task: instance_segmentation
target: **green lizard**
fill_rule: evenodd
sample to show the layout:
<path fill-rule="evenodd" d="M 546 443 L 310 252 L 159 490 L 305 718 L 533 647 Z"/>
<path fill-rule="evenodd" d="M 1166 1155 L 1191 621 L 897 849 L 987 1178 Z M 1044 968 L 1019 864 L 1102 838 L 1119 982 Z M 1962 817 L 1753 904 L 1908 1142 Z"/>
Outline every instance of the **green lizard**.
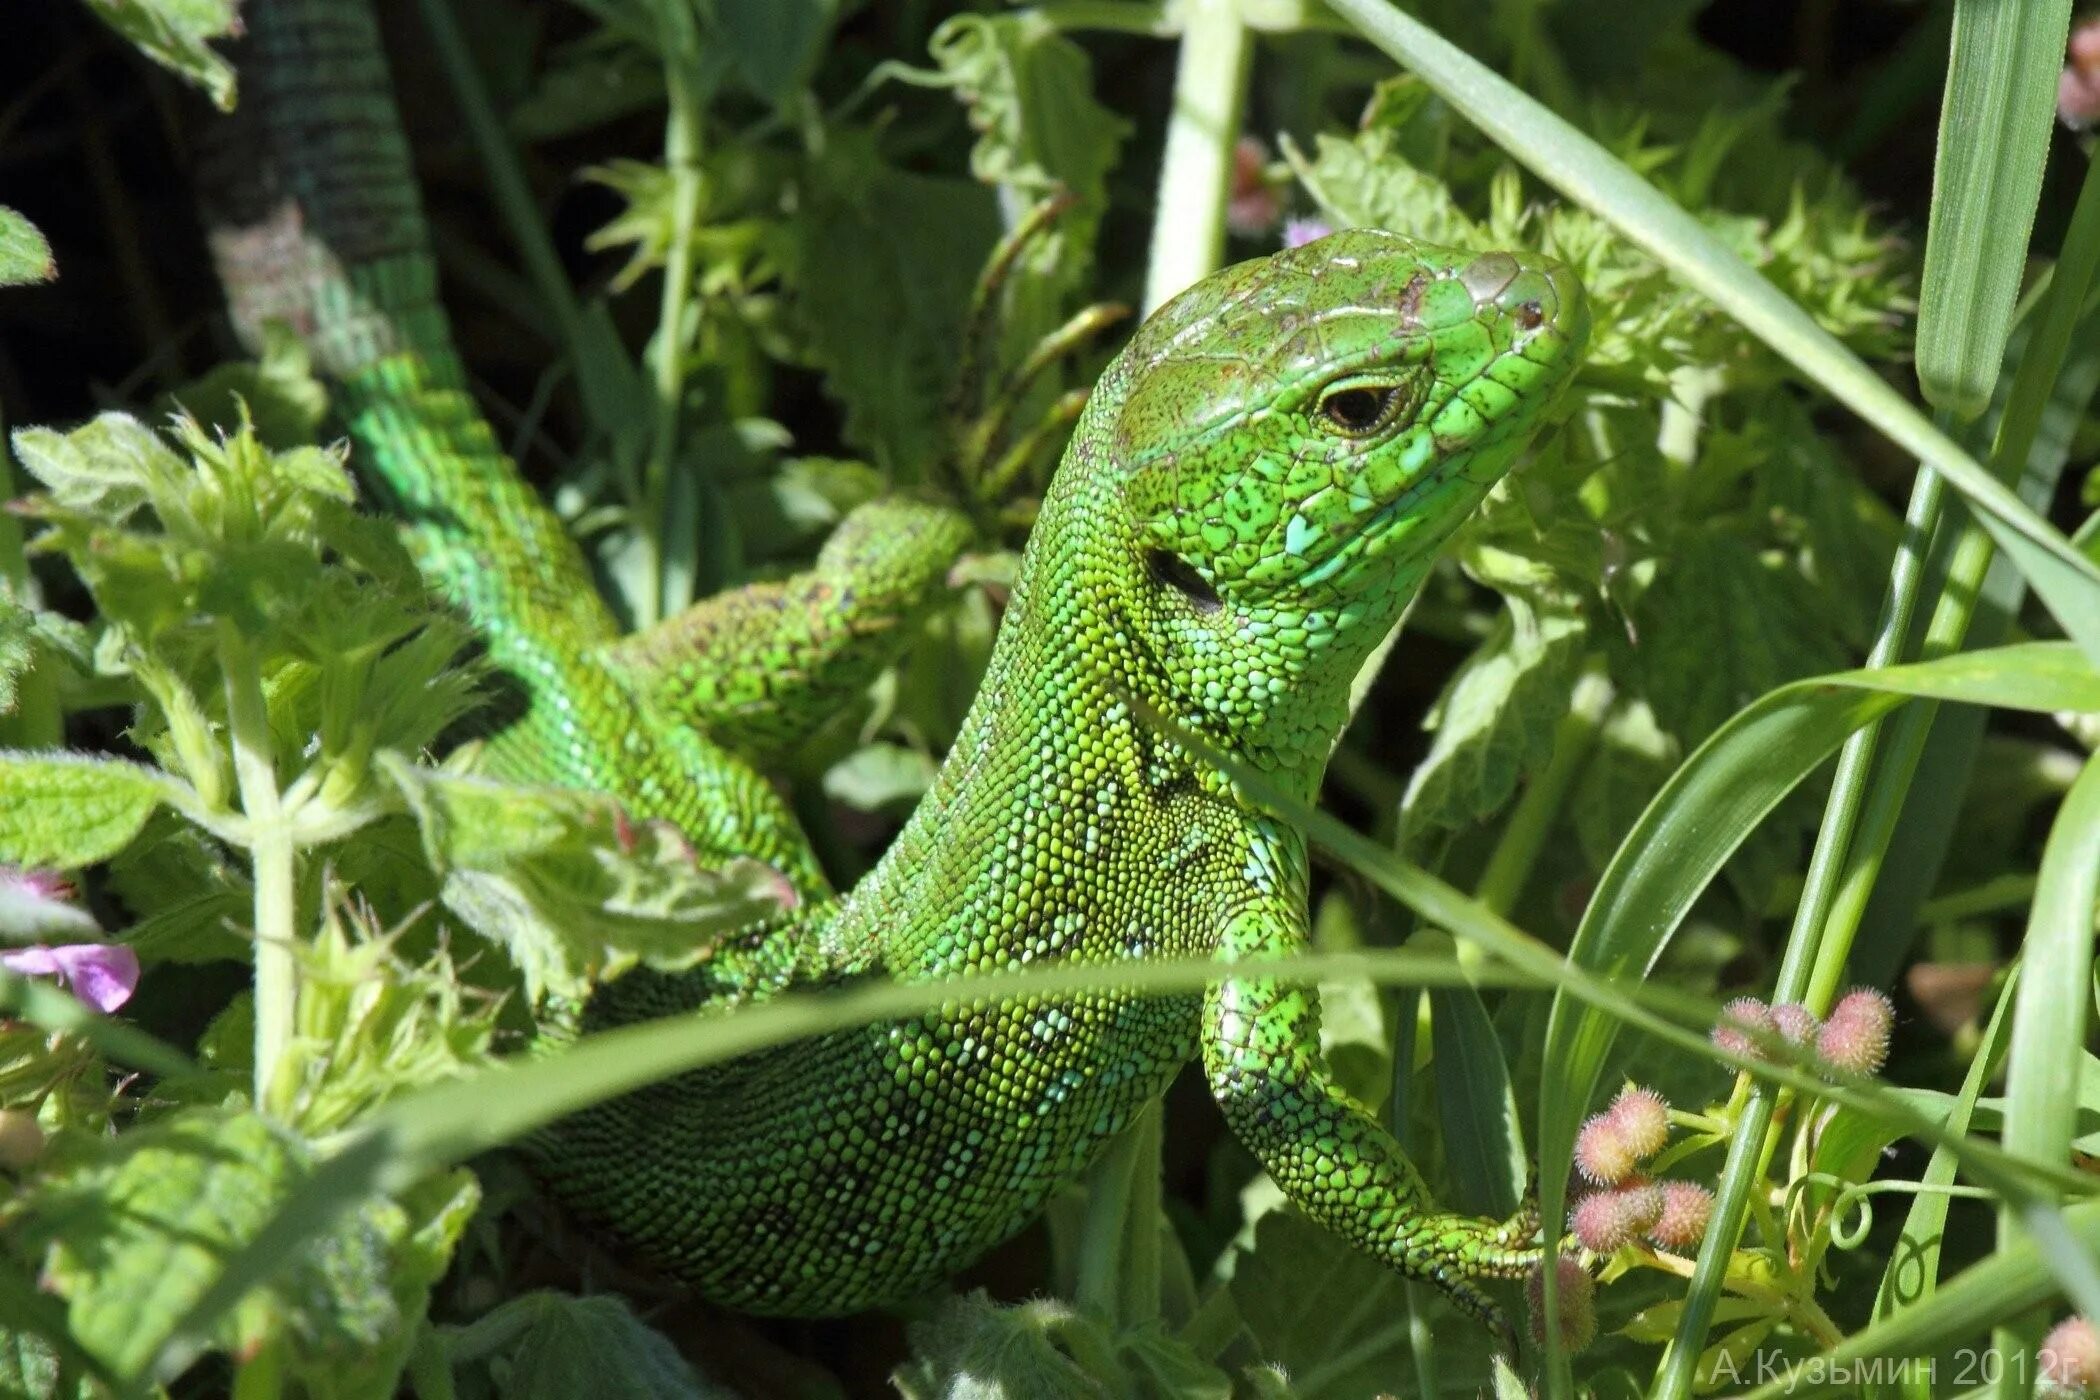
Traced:
<path fill-rule="evenodd" d="M 1158 711 L 1310 799 L 1346 718 L 1351 677 L 1396 621 L 1445 540 L 1507 469 L 1580 359 L 1588 327 L 1583 292 L 1566 270 L 1540 257 L 1436 249 L 1387 232 L 1350 231 L 1212 275 L 1149 318 L 1099 381 L 1041 509 L 982 689 L 932 789 L 874 872 L 833 896 L 784 806 L 715 724 L 709 696 L 757 696 L 774 738 L 852 684 L 852 667 L 776 663 L 861 650 L 861 602 L 889 621 L 917 606 L 968 533 L 951 511 L 901 502 L 840 549 L 823 607 L 799 584 L 714 600 L 642 639 L 621 642 L 573 544 L 520 480 L 461 388 L 375 33 L 362 0 L 268 0 L 252 9 L 247 91 L 254 169 L 277 178 L 216 242 L 237 310 L 290 314 L 332 376 L 363 465 L 404 508 L 429 582 L 464 608 L 529 702 L 491 750 L 506 775 L 607 790 L 637 815 L 678 821 L 705 856 L 753 855 L 779 866 L 805 898 L 791 917 L 726 943 L 689 975 L 629 974 L 595 993 L 585 1029 L 856 977 L 929 979 L 1056 958 L 1103 965 L 1190 953 L 1239 962 L 1306 946 L 1308 866 L 1303 840 L 1139 718 L 1133 701 Z M 1335 1085 L 1318 1052 L 1318 997 L 1245 971 L 1192 998 L 1098 993 L 965 1007 L 821 1037 L 657 1085 L 574 1117 L 529 1150 L 557 1194 L 711 1298 L 753 1312 L 828 1315 L 877 1305 L 926 1287 L 1018 1229 L 1194 1057 L 1233 1128 L 1299 1207 L 1356 1246 L 1507 1329 L 1477 1279 L 1521 1273 L 1538 1258 L 1534 1218 L 1499 1223 L 1440 1211 L 1389 1133 Z"/>

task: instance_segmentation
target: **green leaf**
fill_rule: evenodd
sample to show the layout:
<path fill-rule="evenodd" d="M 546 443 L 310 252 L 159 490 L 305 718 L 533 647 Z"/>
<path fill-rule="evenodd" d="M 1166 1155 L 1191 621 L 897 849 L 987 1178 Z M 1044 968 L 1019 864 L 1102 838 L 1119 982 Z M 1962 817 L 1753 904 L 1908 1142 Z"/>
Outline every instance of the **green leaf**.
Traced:
<path fill-rule="evenodd" d="M 2100 661 L 2100 566 L 2083 555 L 1812 317 L 1686 211 L 1559 116 L 1385 0 L 1326 0 L 1327 5 L 1387 53 L 1412 68 L 1451 105 L 1550 184 L 1605 219 L 1791 362 L 1800 371 L 1935 470 L 1978 511 L 1979 520 L 2027 577 L 2056 620 L 2089 655 Z"/>
<path fill-rule="evenodd" d="M 111 522 L 121 521 L 155 495 L 171 490 L 191 475 L 188 465 L 146 426 L 127 414 L 108 412 L 65 434 L 43 427 L 20 428 L 13 436 L 14 447 L 25 468 L 41 482 L 56 504 L 67 510 L 91 513 Z"/>
<path fill-rule="evenodd" d="M 587 1400 L 599 1396 L 635 1397 L 639 1400 L 701 1400 L 705 1397 L 728 1397 L 730 1393 L 704 1382 L 665 1337 L 636 1318 L 623 1299 L 609 1294 L 580 1297 L 541 1289 L 511 1299 L 466 1327 L 440 1329 L 462 1396 L 510 1400 Z"/>
<path fill-rule="evenodd" d="M 1510 799 L 1520 776 L 1547 756 L 1555 725 L 1564 711 L 1585 651 L 1587 627 L 1579 612 L 1548 599 L 1536 602 L 1512 592 L 1491 636 L 1467 658 L 1437 701 L 1425 723 L 1435 732 L 1429 753 L 1411 775 L 1402 804 L 1402 816 L 1410 835 L 1423 828 L 1457 828 L 1491 815 Z"/>
<path fill-rule="evenodd" d="M 11 713 L 17 702 L 17 679 L 30 669 L 33 659 L 34 614 L 4 593 L 0 593 L 0 715 Z"/>
<path fill-rule="evenodd" d="M 1042 285 L 1031 288 L 1024 278 L 1019 289 L 1045 314 L 1018 318 L 1025 336 L 1048 330 L 1047 309 L 1057 292 L 1078 285 L 1088 264 L 1098 222 L 1107 206 L 1107 182 L 1129 127 L 1094 97 L 1091 59 L 1085 50 L 1061 33 L 1047 16 L 1032 10 L 1006 14 L 958 14 L 945 21 L 934 33 L 928 49 L 959 99 L 969 108 L 971 128 L 979 133 L 970 155 L 972 175 L 1031 204 L 1061 190 L 1076 196 L 1077 207 L 1060 218 L 1041 245 L 1024 256 Z"/>
<path fill-rule="evenodd" d="M 591 979 L 617 974 L 638 962 L 664 970 L 683 970 L 706 958 L 716 938 L 778 914 L 793 895 L 779 874 L 760 862 L 739 859 L 717 869 L 701 868 L 681 834 L 664 822 L 631 823 L 611 798 L 564 789 L 525 787 L 421 767 L 385 752 L 376 763 L 419 824 L 428 860 L 446 878 L 445 902 L 477 931 L 504 947 L 521 971 L 533 996 L 549 990 L 579 995 Z"/>
<path fill-rule="evenodd" d="M 1352 1400 L 1396 1390 L 1400 1378 L 1412 1375 L 1409 1304 L 1404 1280 L 1395 1272 L 1360 1254 L 1292 1208 L 1267 1210 L 1255 1225 L 1250 1245 L 1235 1246 L 1230 1286 L 1263 1361 L 1279 1366 L 1291 1377 L 1291 1394 L 1303 1400 Z M 1448 1395 L 1475 1395 L 1487 1379 L 1487 1349 L 1480 1345 L 1478 1323 L 1445 1306 L 1436 1310 L 1438 1337 L 1439 1379 Z"/>
<path fill-rule="evenodd" d="M 7 795 L 0 803 L 0 862 L 35 868 L 72 869 L 109 858 L 128 844 L 171 791 L 170 780 L 152 769 L 123 761 L 63 753 L 0 752 L 0 791 Z"/>
<path fill-rule="evenodd" d="M 20 1238 L 45 1244 L 45 1285 L 65 1302 L 70 1336 L 122 1377 L 173 1376 L 204 1346 L 238 1350 L 281 1332 L 310 1364 L 364 1364 L 378 1348 L 398 1348 L 405 1320 L 392 1287 L 433 1280 L 432 1253 L 447 1255 L 461 1221 L 456 1208 L 440 1212 L 448 1221 L 404 1251 L 412 1229 L 403 1208 L 389 1202 L 368 1203 L 309 1249 L 279 1261 L 271 1289 L 248 1293 L 229 1316 L 206 1335 L 182 1335 L 181 1323 L 230 1255 L 250 1242 L 308 1168 L 308 1150 L 296 1139 L 251 1113 L 207 1108 L 180 1113 L 112 1139 L 101 1152 L 37 1185 Z M 463 1187 L 456 1178 L 437 1195 L 455 1201 Z"/>
<path fill-rule="evenodd" d="M 938 765 L 924 751 L 898 744 L 880 742 L 864 745 L 825 771 L 822 788 L 827 797 L 861 812 L 908 812 L 930 787 Z"/>
<path fill-rule="evenodd" d="M 1927 401 L 1963 419 L 1975 418 L 1988 406 L 2002 365 L 2055 121 L 2057 78 L 2063 62 L 2072 0 L 2038 0 L 2015 6 L 1995 0 L 1956 0 L 1949 68 L 1940 124 L 1918 317 L 1916 357 L 1920 387 Z"/>
<path fill-rule="evenodd" d="M 239 0 L 89 0 L 89 8 L 146 56 L 204 90 L 221 111 L 232 111 L 236 101 L 235 73 L 226 59 L 211 48 L 208 41 L 233 38 L 239 31 Z"/>
<path fill-rule="evenodd" d="M 2068 1154 L 2075 1132 L 2079 1076 L 2063 1073 L 2065 1066 L 2076 1062 L 2085 1040 L 2092 995 L 2095 910 L 2100 907 L 2100 757 L 2091 757 L 2063 801 L 2045 846 L 2026 932 L 2021 944 L 2022 972 L 2014 1004 L 2006 1087 L 2006 1119 L 2002 1142 L 2008 1151 L 2042 1160 L 2061 1160 Z"/>
<path fill-rule="evenodd" d="M 804 88 L 821 54 L 838 6 L 838 0 L 714 0 L 714 33 L 726 50 L 733 70 L 756 95 L 778 107 L 784 107 Z"/>
<path fill-rule="evenodd" d="M 1717 524 L 1679 535 L 1634 610 L 1639 642 L 1635 655 L 1643 690 L 1660 722 L 1690 748 L 1745 706 L 1785 682 L 1842 667 L 1847 658 L 1818 615 L 1817 607 L 1800 574 L 1763 556 L 1738 530 Z"/>
<path fill-rule="evenodd" d="M 2100 708 L 2100 674 L 2069 644 L 2027 644 L 1949 656 L 1933 662 L 1824 676 L 1777 689 L 1736 715 L 1685 761 L 1635 824 L 1601 879 L 1568 952 L 1569 963 L 1607 981 L 1638 981 L 1651 969 L 1700 893 L 1762 818 L 1856 729 L 1915 697 L 2046 711 Z M 1540 1132 L 1542 1207 L 1550 1214 L 1558 1210 L 1576 1128 L 1586 1111 L 1617 1029 L 1613 1018 L 1562 993 L 1557 995 L 1548 1028 Z"/>
<path fill-rule="evenodd" d="M 1006 1307 L 995 1306 L 980 1289 L 946 1302 L 935 1314 L 909 1329 L 914 1358 L 895 1378 L 905 1395 L 935 1400 L 1096 1400 L 1127 1391 L 1125 1376 L 1096 1376 L 1067 1350 L 1073 1333 L 1082 1333 L 1081 1352 L 1098 1358 L 1103 1349 L 1094 1323 L 1065 1303 L 1044 1298 Z"/>
<path fill-rule="evenodd" d="M 59 273 L 49 245 L 43 235 L 27 218 L 11 208 L 0 206 L 0 287 L 30 285 L 54 280 Z"/>
<path fill-rule="evenodd" d="M 948 449 L 941 418 L 975 276 L 998 235 L 993 194 L 974 183 L 912 174 L 887 164 L 864 129 L 831 131 L 822 154 L 810 167 L 804 214 L 787 227 L 784 256 L 801 333 L 833 396 L 845 406 L 845 438 L 898 480 L 915 481 Z"/>

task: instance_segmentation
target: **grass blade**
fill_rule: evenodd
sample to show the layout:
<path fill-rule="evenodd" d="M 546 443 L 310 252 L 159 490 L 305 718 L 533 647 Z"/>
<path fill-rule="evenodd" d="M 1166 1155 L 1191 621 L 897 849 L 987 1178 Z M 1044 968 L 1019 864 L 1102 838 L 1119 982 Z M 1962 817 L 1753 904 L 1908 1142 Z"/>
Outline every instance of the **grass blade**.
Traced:
<path fill-rule="evenodd" d="M 1850 1391 L 1870 1359 L 1928 1356 L 1950 1343 L 1971 1337 L 2059 1295 L 2059 1287 L 2044 1261 L 2043 1251 L 2031 1241 L 2020 1241 L 1960 1274 L 1926 1303 L 1877 1322 L 1810 1364 L 1786 1370 L 1749 1394 L 1748 1400 L 1779 1400 Z M 2063 1211 L 2059 1223 L 2066 1243 L 2090 1255 L 2100 1253 L 2100 1202 L 2086 1202 Z"/>
<path fill-rule="evenodd" d="M 1956 0 L 1946 94 L 1941 116 L 1918 318 L 1916 361 L 1921 390 L 1929 403 L 1966 421 L 1987 408 L 2005 353 L 2054 123 L 2056 84 L 2068 32 L 2070 0 L 2033 0 L 2016 6 L 1999 0 Z"/>
<path fill-rule="evenodd" d="M 1592 210 L 1739 321 L 1804 374 L 1946 479 L 1970 504 L 2064 629 L 2092 657 L 2100 661 L 2100 566 L 2082 554 L 1875 372 L 1681 208 L 1580 131 L 1386 0 L 1326 0 L 1327 4 L 1379 48 L 1407 66 L 1493 140 L 1567 197 Z"/>

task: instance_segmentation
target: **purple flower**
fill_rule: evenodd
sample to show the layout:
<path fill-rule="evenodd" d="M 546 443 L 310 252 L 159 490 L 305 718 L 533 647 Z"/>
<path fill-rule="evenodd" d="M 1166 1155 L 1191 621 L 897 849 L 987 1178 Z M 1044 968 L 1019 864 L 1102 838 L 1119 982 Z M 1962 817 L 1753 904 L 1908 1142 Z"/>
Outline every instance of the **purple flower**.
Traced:
<path fill-rule="evenodd" d="M 77 998 L 100 1013 L 114 1012 L 129 1000 L 137 984 L 140 968 L 136 953 L 129 946 L 101 944 L 74 944 L 28 947 L 0 953 L 0 967 L 22 976 L 52 976 L 68 987 Z"/>
<path fill-rule="evenodd" d="M 1320 219 L 1294 216 L 1285 221 L 1282 234 L 1282 247 L 1295 248 L 1327 236 L 1334 231 L 1327 223 Z"/>
<path fill-rule="evenodd" d="M 92 917 L 70 901 L 74 890 L 64 878 L 56 872 L 0 865 L 0 940 L 25 942 L 55 936 L 90 934 L 100 931 Z"/>

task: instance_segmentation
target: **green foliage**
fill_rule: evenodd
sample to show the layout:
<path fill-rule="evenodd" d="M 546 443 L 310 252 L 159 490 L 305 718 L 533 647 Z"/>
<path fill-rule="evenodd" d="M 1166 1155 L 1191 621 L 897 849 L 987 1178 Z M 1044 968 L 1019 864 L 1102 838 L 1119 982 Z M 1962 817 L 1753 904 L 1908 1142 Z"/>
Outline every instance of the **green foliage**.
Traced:
<path fill-rule="evenodd" d="M 52 281 L 57 275 L 57 268 L 48 242 L 30 221 L 15 210 L 0 205 L 0 288 Z"/>
<path fill-rule="evenodd" d="M 238 35 L 240 0 L 87 0 L 88 8 L 147 57 L 200 88 L 223 110 L 231 110 L 235 102 L 235 75 L 231 65 L 210 43 Z"/>
<path fill-rule="evenodd" d="M 461 1397 L 503 1397 L 507 1400 L 579 1400 L 602 1395 L 634 1396 L 639 1400 L 703 1400 L 732 1394 L 704 1382 L 661 1334 L 641 1322 L 621 1299 L 613 1295 L 575 1296 L 540 1290 L 514 1298 L 465 1327 L 442 1329 L 442 1344 Z"/>
<path fill-rule="evenodd" d="M 1678 1396 L 1760 1358 L 1942 1351 L 2074 1286 L 2095 1225 L 2061 1161 L 2092 1146 L 2093 1075 L 2047 1075 L 2079 1050 L 2090 1002 L 2094 671 L 2052 625 L 2091 645 L 2093 578 L 2041 517 L 1979 484 L 1981 443 L 2039 510 L 2065 454 L 2090 456 L 2081 295 L 2014 319 L 2009 289 L 2039 287 L 2060 215 L 2049 183 L 2032 254 L 2021 187 L 2042 170 L 2052 39 L 2025 13 L 2019 52 L 1976 43 L 1947 100 L 1942 151 L 1928 320 L 1912 344 L 1913 256 L 1928 193 L 1871 133 L 1932 121 L 1944 41 L 1929 30 L 1837 74 L 1807 41 L 1778 83 L 1700 40 L 1692 2 L 1406 6 L 1573 125 L 1566 131 L 1420 47 L 1402 77 L 1327 22 L 1344 13 L 1388 44 L 1412 32 L 1372 0 L 1246 8 L 1265 36 L 1240 111 L 1284 156 L 1260 177 L 1291 210 L 1469 246 L 1535 247 L 1573 263 L 1600 309 L 1590 363 L 1525 462 L 1462 533 L 1346 743 L 1336 785 L 1379 841 L 1313 833 L 1424 922 L 1412 953 L 1391 954 L 1392 916 L 1346 879 L 1319 899 L 1321 949 L 1436 961 L 1438 990 L 1393 995 L 1375 963 L 1324 982 L 1323 1045 L 1353 1092 L 1388 1109 L 1441 1197 L 1486 1207 L 1537 1156 L 1548 1212 L 1560 1212 L 1575 1129 L 1624 1067 L 1668 1092 L 1681 1120 L 1657 1173 L 1691 1179 L 1740 1154 L 1742 1244 L 1703 1269 L 1639 1243 L 1597 1260 L 1604 1338 L 1572 1374 L 1585 1394 Z M 0 1392 L 91 1394 L 125 1378 L 248 1394 L 532 1396 L 728 1394 L 684 1358 L 735 1361 L 677 1309 L 547 1291 L 542 1214 L 504 1163 L 456 1164 L 624 1086 L 913 1005 L 897 986 L 653 1027 L 508 1065 L 531 1035 L 556 1048 L 590 983 L 638 968 L 684 971 L 784 906 L 778 877 L 752 862 L 701 869 L 680 835 L 591 794 L 517 787 L 480 774 L 472 736 L 498 713 L 470 631 L 428 597 L 387 523 L 363 512 L 306 351 L 277 327 L 254 360 L 195 371 L 195 343 L 138 345 L 114 397 L 180 415 L 168 434 L 121 413 L 13 437 L 37 493 L 0 524 L 0 864 L 78 872 L 82 902 L 0 895 L 8 938 L 121 941 L 147 964 L 135 1013 L 175 1050 L 35 979 L 1 978 L 0 1113 L 43 1134 L 0 1218 Z M 1190 234 L 1152 205 L 1176 55 L 1149 35 L 1197 7 L 1081 3 L 958 12 L 885 0 L 598 0 L 436 5 L 466 30 L 418 136 L 467 115 L 480 167 L 432 200 L 473 378 L 546 486 L 638 617 L 714 586 L 803 566 L 842 513 L 886 488 L 975 486 L 971 415 L 1002 402 L 1025 425 L 1099 364 L 1004 380 L 1081 302 L 1143 285 L 1143 226 Z M 1173 1139 L 1168 1203 L 1128 1212 L 1157 1304 L 1110 1317 L 1061 1298 L 1096 1238 L 1056 1225 L 1046 1264 L 1019 1245 L 989 1295 L 929 1298 L 898 1344 L 892 1322 L 823 1333 L 846 1385 L 883 1366 L 908 1396 L 1472 1394 L 1491 1380 L 1473 1324 L 1291 1212 L 1219 1134 Z M 1837 802 L 1950 809 L 1953 853 L 1879 875 L 1934 895 L 1886 966 L 2042 966 L 1979 1035 L 1961 1009 L 1903 1016 L 1887 1090 L 1704 1049 L 1716 1000 L 1807 968 L 1838 977 L 1813 887 L 1876 877 L 1866 840 L 1805 861 L 1823 762 L 1881 724 L 1879 758 L 1840 771 Z M 919 624 L 911 655 L 788 761 L 781 776 L 835 874 L 862 869 L 932 778 L 982 668 L 1041 480 L 1025 462 L 985 501 L 954 604 Z M 1999 647 L 1936 631 L 1929 664 L 1849 671 L 1876 645 L 1911 454 L 1941 466 L 2045 596 Z M 96 15 L 226 106 L 231 0 L 90 0 Z M 1943 700 L 2025 712 L 1956 772 L 1911 779 L 1900 725 Z M 961 349 L 985 257 L 1039 199 L 1062 190 L 1075 200 L 991 295 L 993 354 L 971 383 Z M 2038 366 L 1959 451 L 1889 390 L 1914 352 L 1936 395 L 1966 412 L 2023 360 Z M 26 195 L 52 239 L 0 208 L 0 286 L 101 263 Z M 575 171 L 620 204 L 581 246 L 541 225 Z M 1868 1183 L 1916 1195 L 1900 1242 L 1853 1229 Z M 1960 1182 L 2022 1223 L 1995 1247 L 1935 1194 Z M 1949 578 L 1966 526 L 1942 516 L 1924 597 Z M 477 227 L 487 183 L 524 272 Z M 1882 1151 L 1905 1136 L 1935 1147 L 1930 1167 Z M 1985 1097 L 2013 1041 L 2024 1046 L 2002 1100 Z M 532 373 L 494 353 L 526 325 Z M 1898 461 L 1835 404 L 1890 433 Z M 1235 253 L 1274 246 L 1256 218 Z M 422 170 L 458 182 L 456 152 Z"/>

